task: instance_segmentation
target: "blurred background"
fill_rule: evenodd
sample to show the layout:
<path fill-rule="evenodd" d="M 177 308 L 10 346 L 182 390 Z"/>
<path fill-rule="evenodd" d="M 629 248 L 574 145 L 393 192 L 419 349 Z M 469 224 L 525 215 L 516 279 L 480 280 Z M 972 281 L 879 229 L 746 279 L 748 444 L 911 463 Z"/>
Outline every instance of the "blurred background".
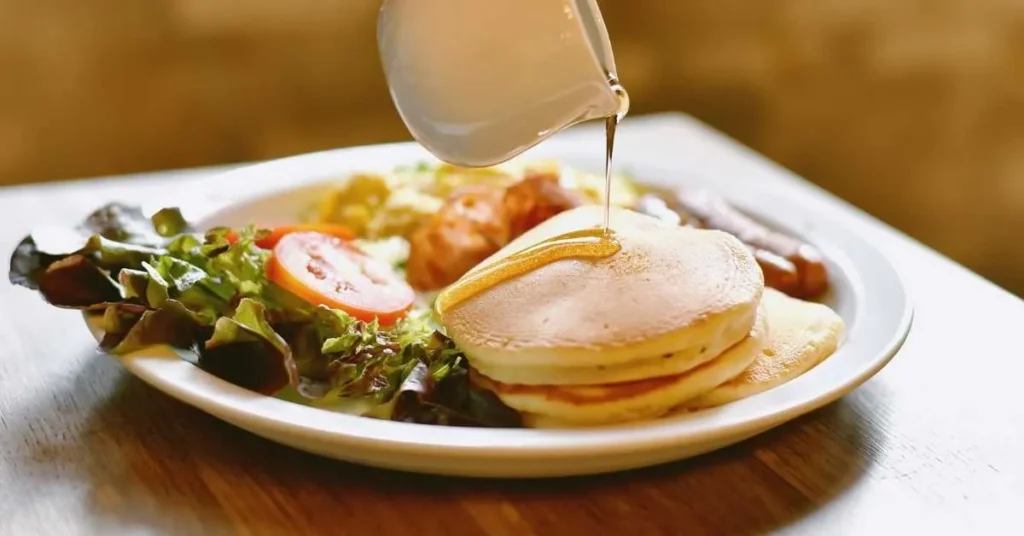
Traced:
<path fill-rule="evenodd" d="M 1024 294 L 1024 1 L 1018 0 L 602 0 L 601 4 L 612 39 L 620 75 L 632 97 L 631 115 L 672 109 L 693 115 L 1018 294 Z M 0 185 L 258 160 L 349 145 L 410 139 L 390 100 L 377 59 L 375 32 L 377 0 L 0 0 Z"/>

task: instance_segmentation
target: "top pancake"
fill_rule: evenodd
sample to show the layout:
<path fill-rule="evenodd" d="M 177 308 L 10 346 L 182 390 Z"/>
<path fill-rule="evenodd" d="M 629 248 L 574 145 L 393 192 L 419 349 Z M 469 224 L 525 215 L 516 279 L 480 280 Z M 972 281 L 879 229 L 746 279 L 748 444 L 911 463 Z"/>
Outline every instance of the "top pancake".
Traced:
<path fill-rule="evenodd" d="M 630 210 L 612 208 L 611 226 L 622 248 L 617 254 L 601 259 L 567 259 L 556 261 L 490 288 L 445 312 L 441 317 L 449 335 L 471 361 L 506 365 L 565 367 L 614 365 L 710 345 L 720 346 L 728 333 L 727 345 L 741 340 L 752 326 L 764 287 L 763 273 L 743 243 L 726 232 L 681 227 Z M 561 233 L 603 225 L 603 206 L 586 205 L 557 215 L 519 237 L 484 262 L 481 267 Z"/>

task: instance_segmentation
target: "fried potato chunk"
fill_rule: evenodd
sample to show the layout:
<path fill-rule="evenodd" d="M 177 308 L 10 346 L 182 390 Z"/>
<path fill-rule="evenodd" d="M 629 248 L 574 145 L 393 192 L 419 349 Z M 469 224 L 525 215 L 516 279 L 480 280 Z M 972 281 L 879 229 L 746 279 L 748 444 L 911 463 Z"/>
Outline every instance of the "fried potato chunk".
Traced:
<path fill-rule="evenodd" d="M 464 187 L 452 193 L 439 211 L 412 233 L 407 267 L 407 279 L 411 286 L 420 291 L 436 290 L 453 283 L 472 268 L 500 249 L 514 238 L 561 212 L 586 203 L 586 199 L 579 193 L 565 189 L 559 183 L 559 175 L 549 172 L 528 172 L 523 179 L 504 189 L 484 186 Z"/>
<path fill-rule="evenodd" d="M 507 188 L 504 198 L 504 206 L 509 228 L 509 240 L 513 239 L 559 213 L 576 207 L 586 203 L 586 199 L 580 193 L 561 187 L 558 174 L 549 172 L 535 172 L 531 171 L 520 181 Z"/>
<path fill-rule="evenodd" d="M 508 228 L 504 210 L 504 190 L 480 186 L 459 188 L 449 196 L 441 209 L 411 234 L 409 256 L 406 268 L 407 280 L 412 287 L 421 291 L 438 289 L 452 283 L 473 267 L 501 248 L 508 240 Z"/>

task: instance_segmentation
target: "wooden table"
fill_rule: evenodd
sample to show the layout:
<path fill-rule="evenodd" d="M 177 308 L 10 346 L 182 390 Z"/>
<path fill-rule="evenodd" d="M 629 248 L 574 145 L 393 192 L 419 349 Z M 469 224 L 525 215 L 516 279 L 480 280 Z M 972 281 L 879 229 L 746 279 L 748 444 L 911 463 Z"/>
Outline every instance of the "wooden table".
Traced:
<path fill-rule="evenodd" d="M 780 530 L 811 534 L 890 534 L 900 530 L 928 533 L 1024 534 L 1024 360 L 1024 302 L 682 115 L 636 118 L 624 125 L 620 151 L 649 150 L 654 158 L 677 157 L 688 150 L 695 172 L 742 174 L 750 180 L 774 181 L 807 197 L 826 198 L 837 213 L 883 248 L 906 275 L 916 304 L 916 320 L 904 348 L 880 374 L 841 401 L 740 445 L 684 462 L 610 476 L 528 482 L 478 481 L 407 475 L 353 466 L 312 456 L 254 437 L 163 395 L 125 373 L 114 360 L 98 353 L 77 312 L 53 310 L 31 293 L 0 282 L 0 534 L 506 534 L 741 534 Z M 206 169 L 0 190 L 0 251 L 7 252 L 35 225 L 74 223 L 99 204 L 112 199 L 166 202 L 183 193 L 195 199 L 228 195 Z"/>

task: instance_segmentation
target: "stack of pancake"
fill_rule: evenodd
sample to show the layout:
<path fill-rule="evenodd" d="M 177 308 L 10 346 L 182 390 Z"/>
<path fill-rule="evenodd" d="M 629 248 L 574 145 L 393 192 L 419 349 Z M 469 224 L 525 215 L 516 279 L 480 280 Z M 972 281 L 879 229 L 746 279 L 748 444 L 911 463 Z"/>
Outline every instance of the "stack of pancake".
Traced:
<path fill-rule="evenodd" d="M 621 246 L 620 252 L 602 259 L 564 259 L 553 262 L 485 290 L 444 313 L 441 319 L 454 342 L 464 351 L 474 371 L 474 382 L 493 391 L 505 404 L 521 412 L 529 426 L 595 425 L 657 418 L 680 407 L 701 408 L 727 403 L 784 383 L 812 368 L 835 350 L 844 328 L 840 317 L 826 306 L 791 298 L 764 285 L 763 273 L 746 246 L 732 235 L 718 231 L 680 227 L 627 209 L 613 209 L 611 225 Z M 488 264 L 544 240 L 574 230 L 602 225 L 604 207 L 588 205 L 561 213 L 514 240 L 482 264 Z"/>

